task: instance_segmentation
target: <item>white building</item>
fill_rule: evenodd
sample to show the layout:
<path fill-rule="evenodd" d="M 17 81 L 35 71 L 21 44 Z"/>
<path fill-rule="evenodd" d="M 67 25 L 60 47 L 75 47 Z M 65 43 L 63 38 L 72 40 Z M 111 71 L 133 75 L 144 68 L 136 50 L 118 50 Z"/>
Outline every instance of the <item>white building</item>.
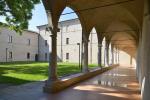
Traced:
<path fill-rule="evenodd" d="M 80 54 L 80 59 L 81 61 L 82 43 L 82 30 L 81 25 L 79 19 L 70 19 L 72 20 L 63 21 L 59 23 L 60 32 L 58 32 L 57 37 L 57 48 L 58 61 L 69 62 L 79 62 L 79 56 Z M 51 50 L 51 39 L 50 35 L 51 33 L 46 29 L 47 27 L 47 25 L 41 25 L 43 26 L 38 26 L 40 36 L 39 37 L 39 59 L 42 61 L 48 60 L 49 58 L 49 56 L 48 55 Z M 89 63 L 97 63 L 98 55 L 98 43 L 96 31 L 93 29 L 90 36 L 89 41 Z M 103 45 L 105 45 L 105 42 L 103 42 Z M 103 52 L 102 50 L 102 54 L 104 54 Z M 104 56 L 101 57 L 104 58 Z"/>
<path fill-rule="evenodd" d="M 39 59 L 37 59 L 38 57 L 38 33 L 26 30 L 25 32 L 24 30 L 21 36 L 20 34 L 6 28 L 0 28 L 0 62 L 17 61 L 35 61 Z"/>
<path fill-rule="evenodd" d="M 51 51 L 51 34 L 49 30 L 47 29 L 47 25 L 36 26 L 39 30 L 39 33 L 38 33 L 31 31 L 24 31 L 22 35 L 20 35 L 13 31 L 3 28 L 0 29 L 0 62 L 13 61 L 48 61 Z M 57 55 L 58 61 L 67 62 L 72 62 L 77 63 L 80 61 L 81 64 L 82 48 L 82 30 L 81 25 L 79 19 L 70 19 L 72 20 L 68 20 L 60 22 L 59 23 L 60 32 L 57 33 Z M 88 56 L 89 63 L 92 63 L 97 64 L 98 62 L 98 43 L 97 34 L 95 29 L 94 28 L 91 32 L 89 39 L 89 46 L 88 50 L 89 52 Z M 122 51 L 120 51 L 120 55 L 118 57 L 116 50 L 113 52 L 114 58 L 114 63 L 118 63 L 117 62 L 120 57 L 120 63 L 125 64 L 127 63 L 130 64 L 132 60 L 131 60 L 129 55 Z M 105 43 L 105 37 L 102 43 L 102 64 L 106 64 L 106 60 Z M 109 55 L 109 62 L 111 65 L 112 61 L 112 57 L 111 46 L 110 44 Z"/>
<path fill-rule="evenodd" d="M 72 20 L 60 21 L 58 27 L 60 28 L 60 32 L 57 33 L 57 51 L 58 61 L 69 62 L 73 62 L 78 63 L 80 59 L 80 63 L 81 62 L 82 48 L 82 28 L 79 19 L 70 19 Z M 39 60 L 42 61 L 48 61 L 49 59 L 49 54 L 51 51 L 51 34 L 49 30 L 47 29 L 47 25 L 36 26 L 39 30 Z M 98 63 L 98 43 L 97 34 L 95 29 L 94 28 L 91 32 L 89 39 L 89 46 L 88 50 L 89 52 L 88 56 L 89 63 L 94 63 L 94 64 Z M 129 64 L 135 59 L 131 59 L 129 54 L 125 53 L 124 51 L 120 51 L 119 55 L 118 56 L 118 52 L 115 48 L 113 52 L 114 58 L 114 63 L 117 63 L 119 58 L 121 64 Z M 106 64 L 106 60 L 105 43 L 105 39 L 104 37 L 102 44 L 102 63 L 103 65 Z M 112 61 L 112 57 L 111 44 L 109 47 L 109 62 L 111 65 Z M 80 54 L 80 58 L 79 60 L 79 56 Z M 79 49 L 80 47 L 80 51 Z"/>

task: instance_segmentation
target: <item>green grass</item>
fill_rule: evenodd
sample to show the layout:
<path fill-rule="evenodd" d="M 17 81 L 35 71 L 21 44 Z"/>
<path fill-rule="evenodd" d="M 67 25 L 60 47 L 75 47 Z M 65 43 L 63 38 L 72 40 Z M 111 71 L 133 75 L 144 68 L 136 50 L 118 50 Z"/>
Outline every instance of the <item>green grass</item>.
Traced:
<path fill-rule="evenodd" d="M 48 63 L 42 62 L 14 62 L 10 63 L 0 63 L 0 83 L 8 83 L 16 85 L 22 84 L 30 82 L 43 80 L 47 79 L 48 73 Z M 61 77 L 67 75 L 68 75 L 81 72 L 78 66 L 78 64 L 74 63 L 58 63 L 58 68 L 57 72 L 60 78 Z M 91 68 L 93 68 L 97 65 L 95 64 L 90 64 L 89 67 Z"/>

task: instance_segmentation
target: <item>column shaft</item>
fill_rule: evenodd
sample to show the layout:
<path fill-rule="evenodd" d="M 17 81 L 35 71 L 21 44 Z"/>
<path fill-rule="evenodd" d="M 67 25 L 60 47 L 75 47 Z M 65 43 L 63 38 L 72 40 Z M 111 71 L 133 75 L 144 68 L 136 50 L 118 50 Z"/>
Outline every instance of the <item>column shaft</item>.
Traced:
<path fill-rule="evenodd" d="M 117 48 L 115 48 L 115 63 L 117 64 L 118 63 L 117 60 Z"/>
<path fill-rule="evenodd" d="M 51 42 L 51 46 L 52 50 L 50 54 L 49 65 L 49 79 L 50 81 L 54 81 L 57 80 L 57 36 L 58 35 L 55 34 L 51 35 L 52 41 Z"/>
<path fill-rule="evenodd" d="M 101 52 L 102 48 L 102 44 L 100 43 L 98 43 L 98 67 L 102 67 L 101 63 L 103 62 L 101 61 L 102 59 L 101 60 L 102 54 L 102 50 Z"/>
<path fill-rule="evenodd" d="M 84 50 L 83 55 L 83 68 L 82 72 L 86 73 L 86 72 L 90 71 L 88 69 L 88 43 L 89 42 L 85 41 L 83 43 L 84 48 L 82 49 L 84 49 L 83 52 Z"/>
<path fill-rule="evenodd" d="M 111 50 L 112 56 L 112 64 L 114 64 L 114 50 L 113 46 L 111 46 Z"/>
<path fill-rule="evenodd" d="M 142 74 L 143 78 L 142 85 L 142 100 L 149 100 L 150 98 L 150 93 L 149 95 L 150 91 L 150 44 L 149 40 L 150 34 L 150 27 L 149 29 L 150 25 L 150 15 L 148 12 L 147 16 L 145 13 L 143 26 L 142 41 L 142 47 L 143 45 L 142 50 L 142 63 L 143 63 L 141 67 L 142 67 Z"/>
<path fill-rule="evenodd" d="M 109 66 L 109 46 L 106 42 L 106 65 Z"/>

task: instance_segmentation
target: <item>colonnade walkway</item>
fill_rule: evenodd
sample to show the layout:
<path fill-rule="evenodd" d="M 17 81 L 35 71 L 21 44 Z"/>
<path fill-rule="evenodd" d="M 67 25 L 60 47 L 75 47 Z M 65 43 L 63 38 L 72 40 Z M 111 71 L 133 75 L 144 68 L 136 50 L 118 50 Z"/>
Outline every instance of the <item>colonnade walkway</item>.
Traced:
<path fill-rule="evenodd" d="M 55 94 L 51 94 L 43 93 L 42 88 L 44 86 L 44 82 L 38 82 L 27 84 L 20 86 L 15 87 L 15 86 L 3 89 L 4 90 L 0 90 L 0 100 L 140 100 L 140 92 L 138 83 L 135 76 L 135 70 L 133 67 L 125 66 L 120 66 L 113 69 L 95 77 L 83 82 L 64 90 L 60 92 Z"/>

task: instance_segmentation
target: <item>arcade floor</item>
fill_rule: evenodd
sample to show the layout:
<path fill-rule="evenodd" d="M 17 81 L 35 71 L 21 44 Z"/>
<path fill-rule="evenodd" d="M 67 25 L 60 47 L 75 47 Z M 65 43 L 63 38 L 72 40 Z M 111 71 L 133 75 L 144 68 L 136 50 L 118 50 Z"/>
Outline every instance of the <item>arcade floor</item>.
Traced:
<path fill-rule="evenodd" d="M 88 80 L 75 85 L 58 93 L 54 94 L 43 93 L 42 88 L 44 86 L 44 82 L 36 82 L 18 86 L 12 86 L 5 88 L 0 89 L 0 100 L 141 100 L 139 86 L 137 80 L 136 81 L 135 71 L 134 67 L 126 66 L 120 66 L 111 70 L 92 78 Z"/>

